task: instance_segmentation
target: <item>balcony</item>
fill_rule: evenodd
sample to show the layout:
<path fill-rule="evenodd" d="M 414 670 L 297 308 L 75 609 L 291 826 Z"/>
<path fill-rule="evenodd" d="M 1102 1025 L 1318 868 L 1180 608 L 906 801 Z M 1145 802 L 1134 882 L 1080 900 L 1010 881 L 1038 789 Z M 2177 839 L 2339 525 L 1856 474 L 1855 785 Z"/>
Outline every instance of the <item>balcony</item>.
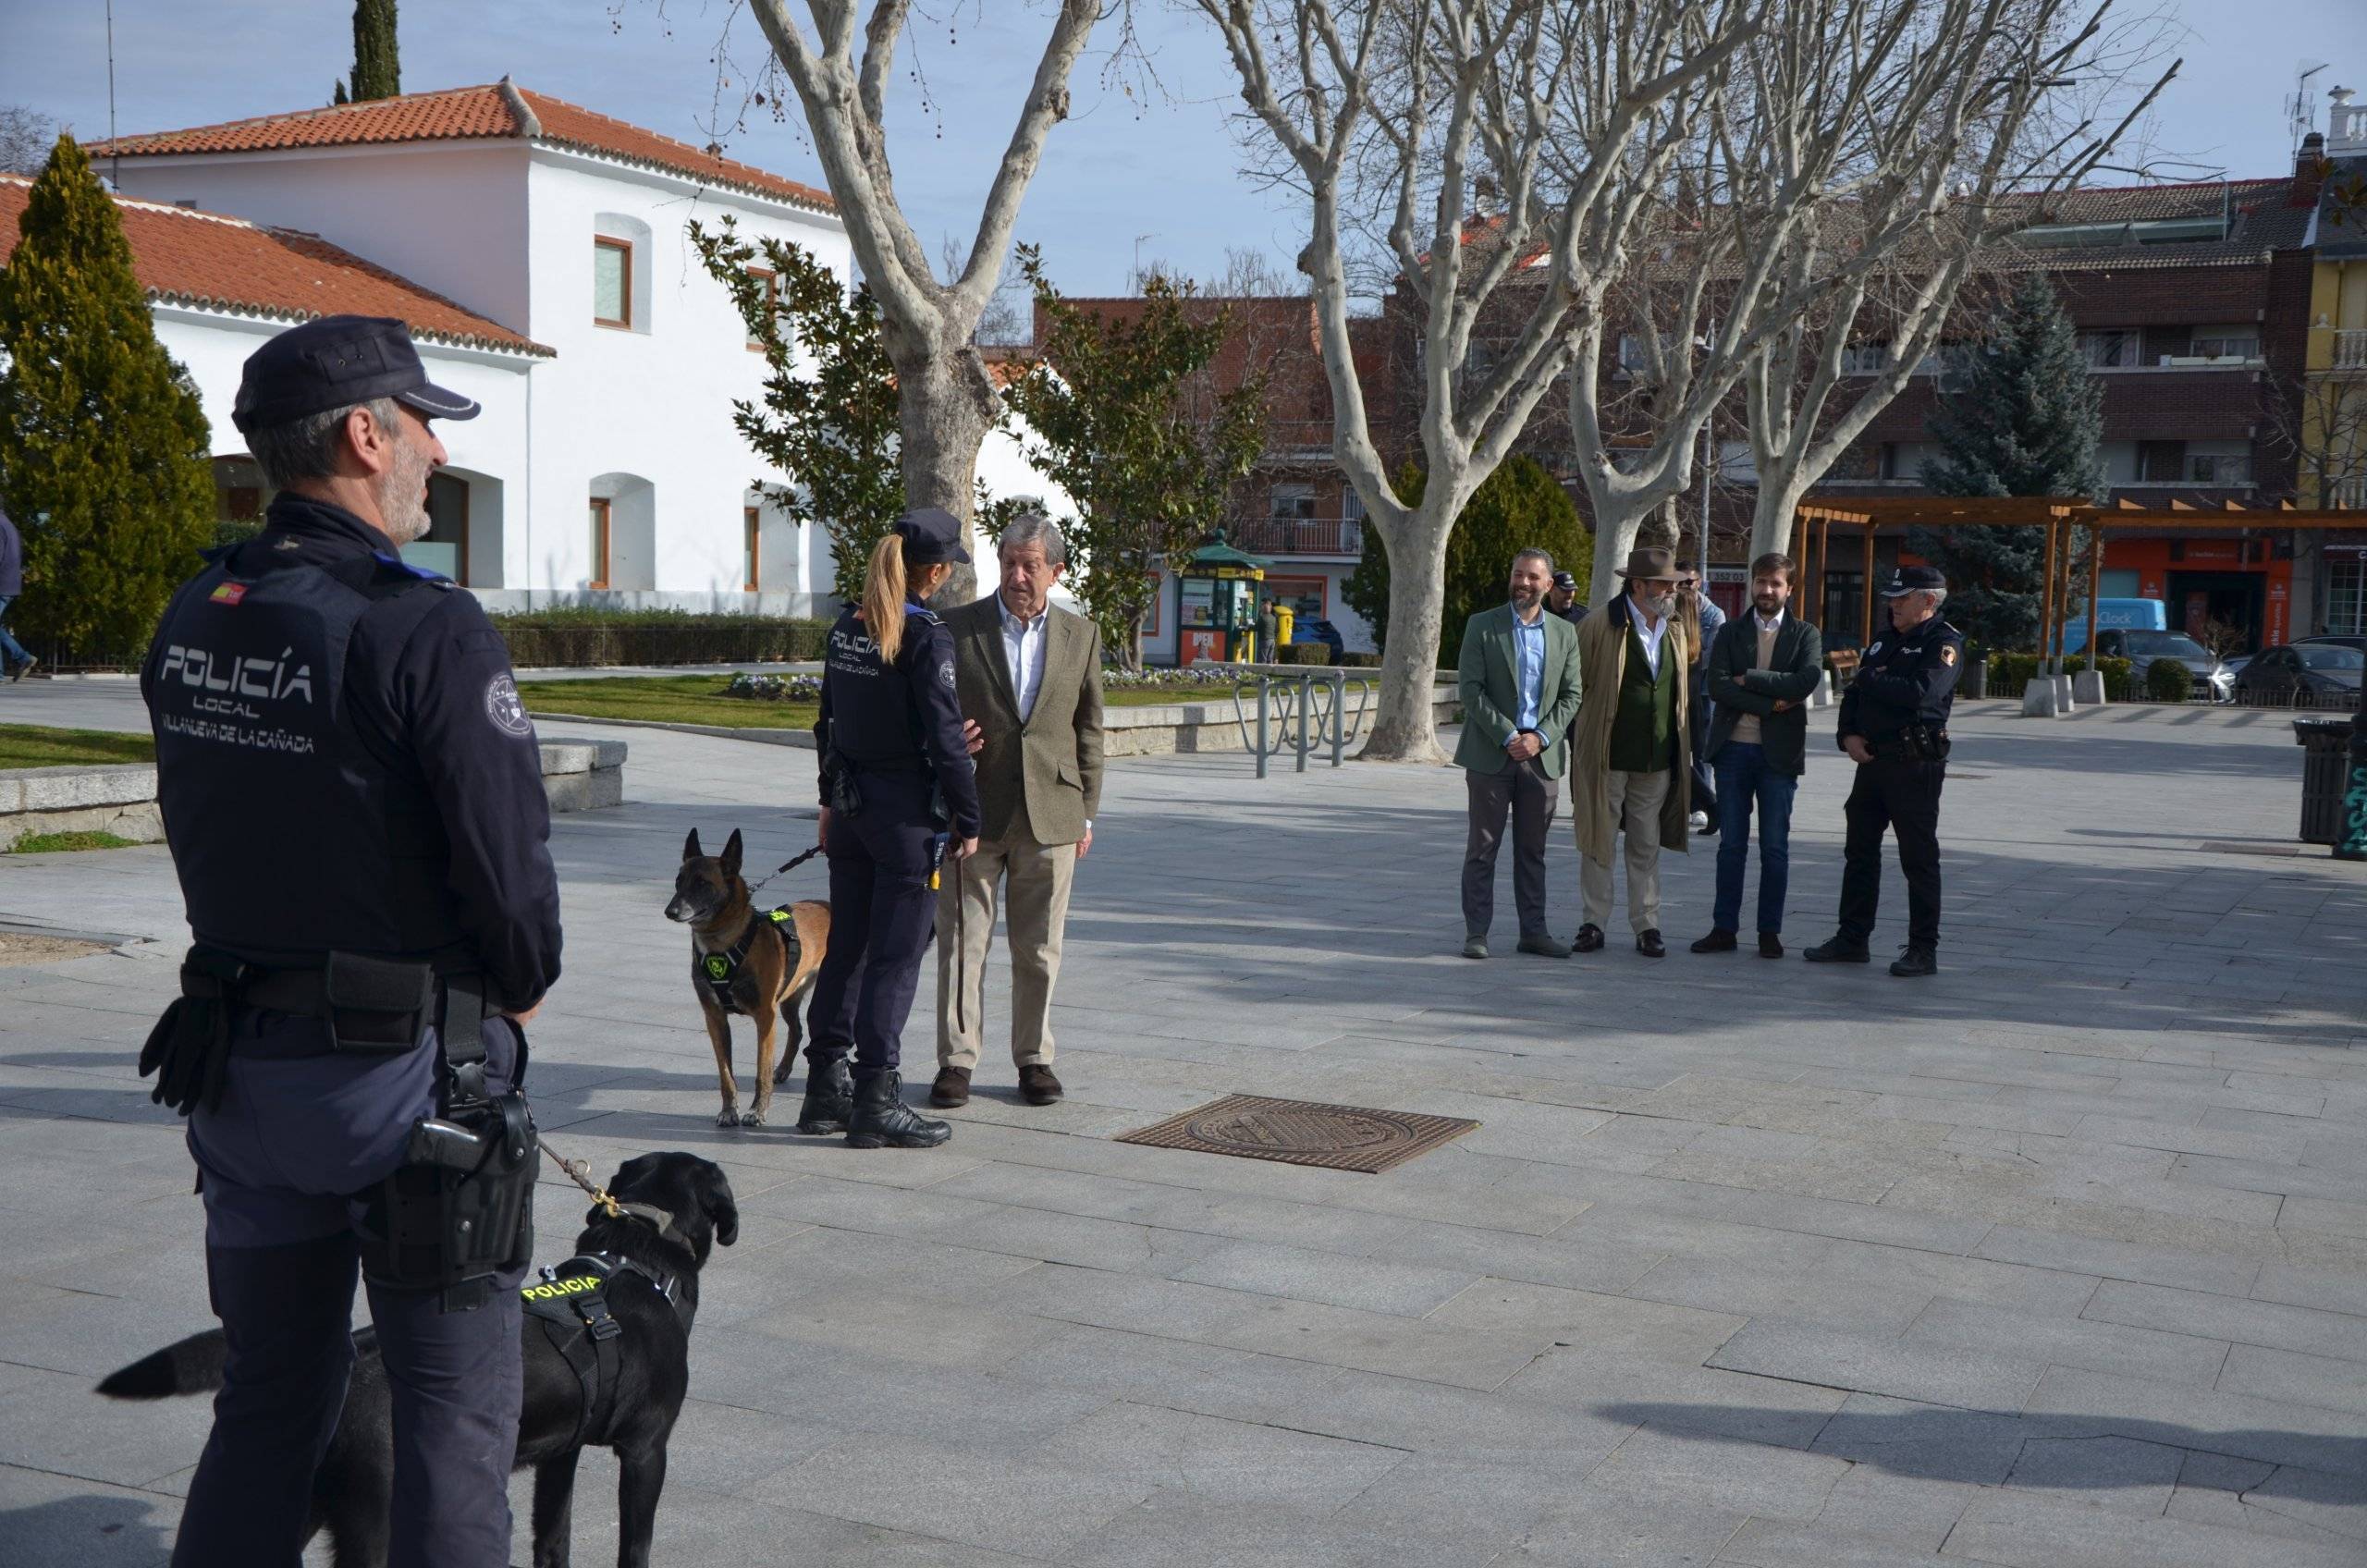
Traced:
<path fill-rule="evenodd" d="M 2357 372 L 2367 371 L 2367 328 L 2337 329 L 2334 335 L 2333 368 L 2339 371 Z"/>
<path fill-rule="evenodd" d="M 1228 533 L 1232 543 L 1243 550 L 1260 556 L 1358 559 L 1363 552 L 1363 520 L 1335 517 L 1331 518 L 1276 518 L 1243 522 Z"/>

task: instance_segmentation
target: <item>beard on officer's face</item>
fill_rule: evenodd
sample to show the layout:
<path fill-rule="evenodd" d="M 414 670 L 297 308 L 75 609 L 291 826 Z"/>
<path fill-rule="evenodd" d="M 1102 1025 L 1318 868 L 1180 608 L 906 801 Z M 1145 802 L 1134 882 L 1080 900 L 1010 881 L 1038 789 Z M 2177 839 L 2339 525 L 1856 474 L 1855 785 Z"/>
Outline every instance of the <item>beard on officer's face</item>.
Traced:
<path fill-rule="evenodd" d="M 373 496 L 379 510 L 382 532 L 399 547 L 420 539 L 429 532 L 430 522 L 426 508 L 426 484 L 433 467 L 432 456 L 406 432 L 397 435 L 393 465 L 373 482 Z"/>

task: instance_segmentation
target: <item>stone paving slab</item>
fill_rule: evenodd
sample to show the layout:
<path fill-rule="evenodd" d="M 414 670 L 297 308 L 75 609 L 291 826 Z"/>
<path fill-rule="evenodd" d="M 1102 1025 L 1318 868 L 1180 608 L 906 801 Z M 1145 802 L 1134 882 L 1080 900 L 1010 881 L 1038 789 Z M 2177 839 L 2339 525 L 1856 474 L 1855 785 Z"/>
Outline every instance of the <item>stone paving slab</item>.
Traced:
<path fill-rule="evenodd" d="M 715 1070 L 661 907 L 683 832 L 745 830 L 755 864 L 812 841 L 802 759 L 771 747 L 635 730 L 626 804 L 555 826 L 570 964 L 534 1032 L 537 1113 L 562 1150 L 603 1167 L 656 1146 L 718 1159 L 742 1199 L 742 1238 L 711 1265 L 659 1529 L 660 1561 L 971 1567 L 1719 1563 L 1753 1568 L 2358 1563 L 2367 1543 L 2367 880 L 2326 860 L 2207 851 L 2290 841 L 2300 759 L 2278 716 L 2129 707 L 2042 723 L 1966 704 L 1943 818 L 1948 899 L 1941 975 L 1920 985 L 1754 958 L 1457 959 L 1461 781 L 1448 770 L 1365 766 L 1255 780 L 1236 759 L 1129 760 L 1113 768 L 1096 851 L 1081 869 L 1055 1023 L 1068 1102 L 1021 1106 L 993 1049 L 947 1148 L 862 1155 L 785 1130 L 717 1130 Z M 150 1104 L 131 1067 L 187 938 L 166 856 L 146 849 L 0 862 L 0 925 L 105 937 L 110 951 L 0 971 L 0 1562 L 94 1568 L 162 1562 L 207 1418 L 202 1401 L 120 1408 L 90 1394 L 95 1377 L 207 1322 L 198 1221 L 177 1120 Z M 1115 1145 L 1112 1134 L 1235 1091 L 1475 1117 L 1474 1134 L 1380 1176 Z M 1836 897 L 1844 766 L 1819 741 L 1796 812 L 1791 945 L 1822 937 Z M 126 729 L 142 722 L 127 684 L 7 687 L 0 717 Z M 1712 844 L 1664 863 L 1672 945 L 1706 927 Z M 574 1543 L 585 1562 L 614 1553 L 613 1461 L 586 1458 Z M 1555 929 L 1576 925 L 1576 862 L 1564 830 L 1550 854 Z M 930 971 L 905 1046 L 919 1077 L 932 1053 Z M 546 1183 L 544 1230 L 560 1245 L 581 1195 Z M 767 891 L 818 895 L 811 869 Z"/>

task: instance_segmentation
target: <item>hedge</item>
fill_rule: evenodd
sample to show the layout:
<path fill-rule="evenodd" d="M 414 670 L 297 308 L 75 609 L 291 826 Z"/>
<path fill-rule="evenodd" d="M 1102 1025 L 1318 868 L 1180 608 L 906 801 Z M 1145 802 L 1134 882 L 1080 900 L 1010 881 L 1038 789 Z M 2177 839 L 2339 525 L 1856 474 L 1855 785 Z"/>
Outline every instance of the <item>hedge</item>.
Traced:
<path fill-rule="evenodd" d="M 2145 685 L 2148 700 L 2165 703 L 2185 703 L 2191 697 L 2194 680 L 2193 674 L 2188 667 L 2173 658 L 2162 657 L 2154 660 L 2148 669 Z"/>
<path fill-rule="evenodd" d="M 2019 698 L 2028 683 L 2037 673 L 2042 659 L 2035 654 L 2001 652 L 1989 655 L 1987 696 L 1998 699 Z M 2107 655 L 2099 662 L 2108 701 L 2117 703 L 2132 700 L 2138 691 L 2130 659 Z M 2079 654 L 2066 657 L 2064 667 L 2067 674 L 2087 669 L 2087 655 Z"/>
<path fill-rule="evenodd" d="M 820 619 L 664 610 L 620 611 L 582 607 L 560 607 L 490 618 L 508 645 L 512 665 L 521 668 L 806 661 L 822 657 L 830 623 Z"/>

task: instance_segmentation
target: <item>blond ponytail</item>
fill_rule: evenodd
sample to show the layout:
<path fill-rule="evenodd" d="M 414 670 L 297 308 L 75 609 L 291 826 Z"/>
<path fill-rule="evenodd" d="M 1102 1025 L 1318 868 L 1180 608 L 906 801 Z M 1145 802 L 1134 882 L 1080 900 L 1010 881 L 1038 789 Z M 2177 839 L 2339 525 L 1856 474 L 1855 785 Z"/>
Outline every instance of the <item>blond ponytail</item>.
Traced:
<path fill-rule="evenodd" d="M 891 531 L 876 545 L 867 565 L 860 608 L 866 629 L 885 662 L 894 663 L 901 649 L 905 620 L 906 580 L 901 534 Z"/>

